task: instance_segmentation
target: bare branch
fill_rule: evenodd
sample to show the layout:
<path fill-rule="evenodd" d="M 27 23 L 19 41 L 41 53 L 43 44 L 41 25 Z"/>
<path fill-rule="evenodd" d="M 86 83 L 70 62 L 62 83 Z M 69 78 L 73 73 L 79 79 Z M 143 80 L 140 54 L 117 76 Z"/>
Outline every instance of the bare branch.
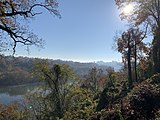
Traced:
<path fill-rule="evenodd" d="M 38 7 L 45 9 L 52 14 L 56 15 L 56 16 L 60 17 L 60 15 L 57 9 L 58 5 L 59 4 L 55 1 L 57 0 L 42 0 L 41 2 L 37 0 L 23 1 L 3 0 L 5 1 L 0 1 L 0 30 L 5 31 L 11 39 L 13 44 L 13 53 L 15 53 L 15 50 L 18 43 L 20 43 L 24 45 L 31 45 L 42 46 L 42 39 L 40 39 L 34 34 L 27 29 L 28 27 L 24 22 L 24 26 L 22 21 L 21 23 L 20 20 L 21 19 L 25 21 L 29 20 L 26 18 L 30 18 L 29 19 L 39 14 L 41 14 L 43 13 L 39 11 L 35 11 L 35 8 Z"/>

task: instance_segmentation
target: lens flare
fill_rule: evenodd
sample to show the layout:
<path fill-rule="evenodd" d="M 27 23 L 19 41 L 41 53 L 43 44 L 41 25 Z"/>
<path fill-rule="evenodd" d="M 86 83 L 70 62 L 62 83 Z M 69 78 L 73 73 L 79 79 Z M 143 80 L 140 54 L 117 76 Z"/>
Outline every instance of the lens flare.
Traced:
<path fill-rule="evenodd" d="M 126 14 L 130 14 L 133 10 L 133 5 L 129 4 L 125 6 L 123 10 L 123 13 Z"/>

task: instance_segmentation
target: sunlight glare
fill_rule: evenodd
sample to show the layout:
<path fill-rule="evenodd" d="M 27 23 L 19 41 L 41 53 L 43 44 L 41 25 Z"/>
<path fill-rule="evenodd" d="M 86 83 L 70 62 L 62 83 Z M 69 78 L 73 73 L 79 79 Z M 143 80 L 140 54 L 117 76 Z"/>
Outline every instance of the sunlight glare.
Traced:
<path fill-rule="evenodd" d="M 126 14 L 130 14 L 133 10 L 133 5 L 129 4 L 125 6 L 123 10 L 123 13 Z"/>

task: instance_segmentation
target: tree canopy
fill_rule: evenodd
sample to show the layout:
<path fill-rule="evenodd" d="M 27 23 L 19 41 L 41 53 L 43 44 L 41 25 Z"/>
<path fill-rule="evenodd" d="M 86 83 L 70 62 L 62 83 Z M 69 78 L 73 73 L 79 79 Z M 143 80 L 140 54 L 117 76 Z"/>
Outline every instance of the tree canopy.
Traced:
<path fill-rule="evenodd" d="M 31 31 L 30 31 L 28 26 L 27 24 L 28 20 L 34 17 L 39 14 L 41 14 L 43 13 L 36 8 L 43 8 L 50 12 L 50 13 L 60 17 L 60 15 L 57 9 L 58 5 L 57 1 L 55 0 L 1 0 L 0 3 L 0 26 L 1 48 L 8 46 L 12 46 L 13 48 L 13 52 L 15 52 L 15 49 L 18 43 L 20 43 L 24 45 L 35 45 L 39 47 L 41 47 L 43 44 L 42 39 L 39 39 L 37 35 L 36 35 Z M 10 38 L 10 41 L 7 40 Z"/>
<path fill-rule="evenodd" d="M 120 16 L 122 20 L 126 20 L 134 26 L 145 27 L 147 23 L 147 28 L 149 24 L 150 30 L 150 32 L 149 33 L 153 35 L 152 45 L 151 52 L 151 58 L 153 66 L 154 73 L 160 73 L 160 67 L 156 67 L 159 66 L 160 66 L 160 55 L 159 57 L 160 51 L 160 36 L 159 38 L 160 32 L 160 0 L 115 0 L 116 4 L 120 10 L 122 9 L 127 5 L 132 4 L 134 7 L 133 11 L 128 15 L 129 14 L 124 14 L 123 11 L 121 12 Z"/>
<path fill-rule="evenodd" d="M 159 21 L 160 23 L 159 17 L 160 19 L 160 0 L 115 0 L 116 4 L 117 5 L 119 9 L 123 9 L 126 5 L 132 4 L 134 7 L 134 8 L 130 15 L 128 17 L 128 14 L 124 14 L 123 11 L 121 12 L 120 16 L 122 19 L 126 19 L 130 21 L 128 22 L 132 22 L 136 25 L 139 25 L 145 22 L 147 22 L 152 26 L 160 26 Z"/>

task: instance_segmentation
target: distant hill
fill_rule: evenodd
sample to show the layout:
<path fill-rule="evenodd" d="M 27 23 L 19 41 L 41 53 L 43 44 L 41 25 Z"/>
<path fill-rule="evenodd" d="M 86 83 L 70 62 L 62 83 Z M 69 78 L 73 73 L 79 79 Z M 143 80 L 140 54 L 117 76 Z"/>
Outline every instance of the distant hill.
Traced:
<path fill-rule="evenodd" d="M 115 69 L 117 71 L 121 69 L 123 65 L 122 64 L 121 62 L 111 61 L 113 62 L 102 62 L 104 61 L 95 62 L 83 63 L 70 61 L 54 60 L 50 59 L 48 60 L 50 64 L 66 64 L 70 66 L 75 72 L 76 73 L 78 74 L 76 75 L 82 76 L 86 75 L 91 68 L 96 67 L 98 69 L 102 69 L 104 71 L 109 67 L 111 67 Z"/>
<path fill-rule="evenodd" d="M 109 62 L 97 61 L 96 63 L 101 66 L 106 66 L 114 68 L 116 71 L 120 70 L 122 68 L 123 64 L 120 62 L 115 61 Z"/>
<path fill-rule="evenodd" d="M 2 56 L 1 54 L 0 59 L 0 86 L 5 85 L 15 85 L 20 84 L 33 83 L 38 81 L 31 75 L 31 72 L 35 63 L 36 60 L 43 60 L 39 58 L 35 58 L 21 57 L 23 56 L 18 57 L 6 56 Z M 106 62 L 100 61 L 96 62 L 84 63 L 69 61 L 64 61 L 59 59 L 57 60 L 47 59 L 50 66 L 52 66 L 55 64 L 66 64 L 70 66 L 79 77 L 82 77 L 86 75 L 91 68 L 95 67 L 98 69 L 102 69 L 104 72 L 108 67 L 112 67 L 116 70 L 118 70 L 122 67 L 122 63 L 114 61 L 110 62 Z"/>

